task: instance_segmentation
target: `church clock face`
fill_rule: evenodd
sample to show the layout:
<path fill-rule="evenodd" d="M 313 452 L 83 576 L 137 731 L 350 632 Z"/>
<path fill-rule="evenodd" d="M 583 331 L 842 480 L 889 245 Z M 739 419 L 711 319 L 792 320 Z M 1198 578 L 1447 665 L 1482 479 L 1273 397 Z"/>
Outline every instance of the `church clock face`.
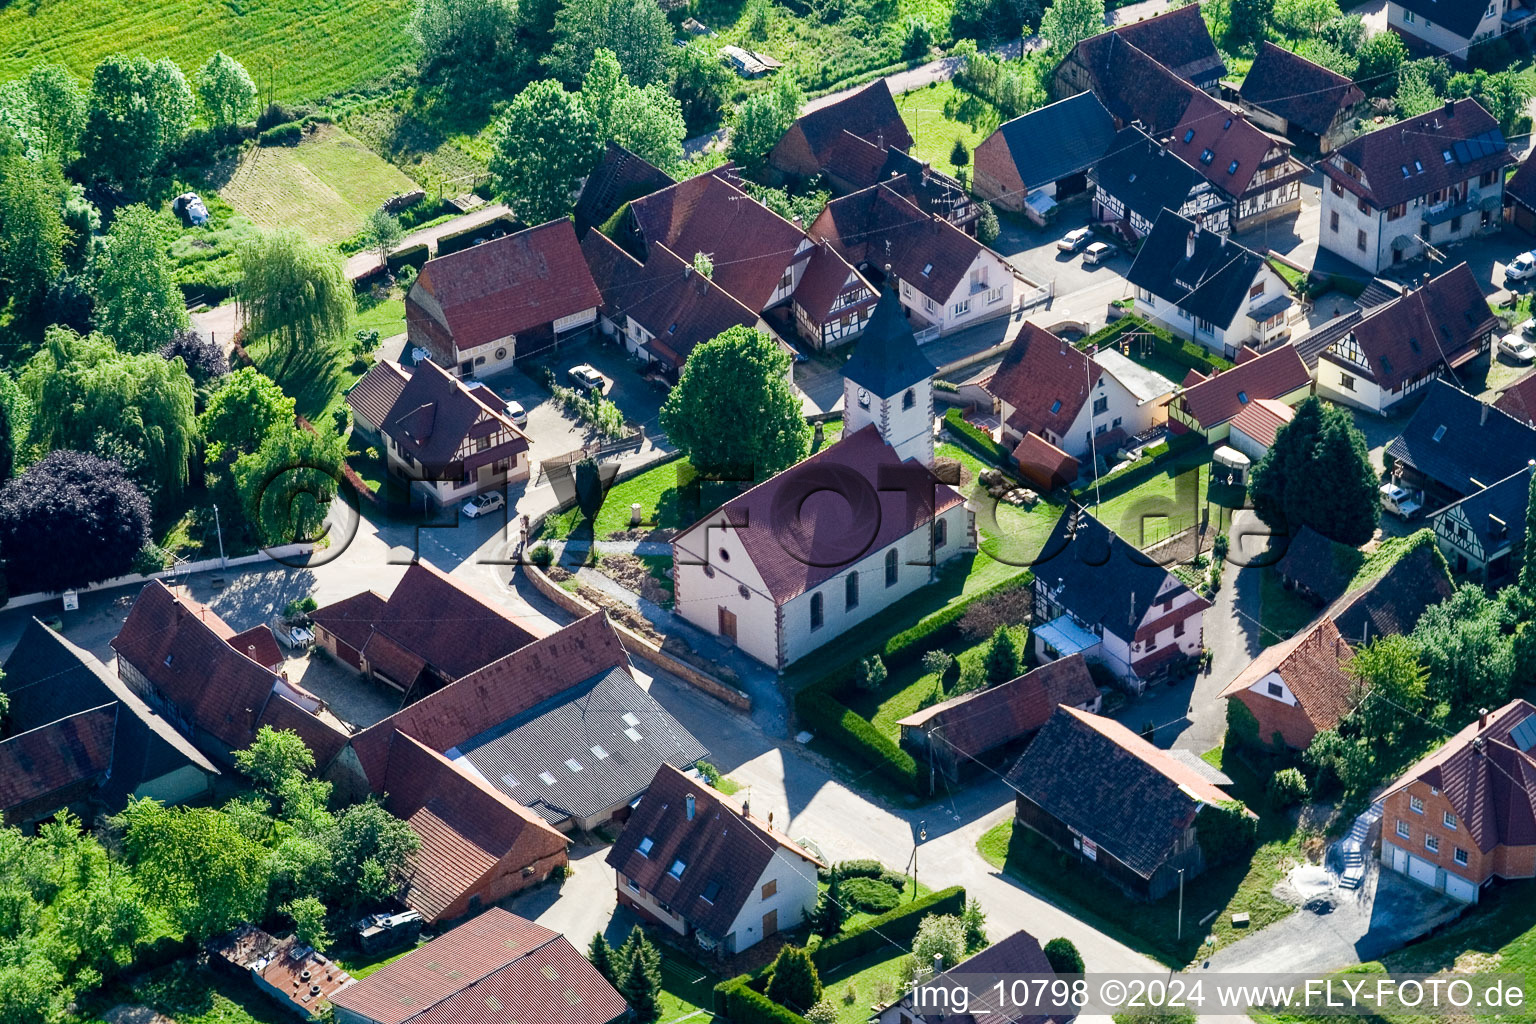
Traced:
<path fill-rule="evenodd" d="M 869 394 L 863 387 L 857 389 L 856 395 L 859 405 L 863 407 L 868 407 L 870 403 Z"/>

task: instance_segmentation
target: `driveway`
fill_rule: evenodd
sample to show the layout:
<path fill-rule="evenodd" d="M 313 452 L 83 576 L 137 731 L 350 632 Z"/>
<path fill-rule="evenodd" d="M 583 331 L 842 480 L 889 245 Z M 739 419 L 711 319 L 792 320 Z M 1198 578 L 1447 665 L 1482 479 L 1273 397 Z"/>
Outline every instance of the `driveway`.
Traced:
<path fill-rule="evenodd" d="M 428 245 L 429 255 L 436 256 L 436 242 L 444 236 L 476 227 L 511 213 L 507 206 L 497 203 L 492 203 L 436 225 L 406 233 L 397 247 L 397 251 L 419 244 Z M 348 279 L 353 281 L 377 270 L 379 261 L 376 253 L 364 250 L 349 257 L 345 268 Z"/>

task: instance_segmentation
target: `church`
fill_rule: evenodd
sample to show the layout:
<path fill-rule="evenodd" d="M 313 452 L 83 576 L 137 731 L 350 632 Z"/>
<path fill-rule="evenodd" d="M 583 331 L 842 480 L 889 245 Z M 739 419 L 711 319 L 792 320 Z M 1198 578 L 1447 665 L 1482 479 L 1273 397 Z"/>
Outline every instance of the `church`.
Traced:
<path fill-rule="evenodd" d="M 976 549 L 974 518 L 960 494 L 934 477 L 933 366 L 921 352 L 894 292 L 885 290 L 844 369 L 844 432 L 840 440 L 740 495 L 681 532 L 673 539 L 675 607 L 679 614 L 766 665 L 781 671 L 934 580 L 946 561 Z"/>

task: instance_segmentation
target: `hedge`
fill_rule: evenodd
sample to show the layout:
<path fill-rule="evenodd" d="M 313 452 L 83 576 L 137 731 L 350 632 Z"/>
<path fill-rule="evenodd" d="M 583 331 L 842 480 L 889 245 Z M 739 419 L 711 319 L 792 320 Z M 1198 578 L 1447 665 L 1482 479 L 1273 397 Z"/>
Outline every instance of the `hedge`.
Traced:
<path fill-rule="evenodd" d="M 753 975 L 741 975 L 718 983 L 714 989 L 714 1009 L 716 1014 L 726 1018 L 734 1024 L 808 1024 L 806 1018 L 775 1002 L 751 987 Z"/>
<path fill-rule="evenodd" d="M 262 131 L 258 136 L 258 144 L 262 146 L 273 146 L 280 145 L 293 146 L 298 144 L 302 139 L 303 127 L 300 122 L 290 121 Z"/>
<path fill-rule="evenodd" d="M 1100 500 L 1106 500 L 1140 484 L 1163 469 L 1168 461 L 1184 453 L 1206 445 L 1205 436 L 1192 432 L 1171 436 L 1169 441 L 1146 449 L 1141 457 L 1128 465 L 1100 478 L 1096 484 L 1090 483 L 1078 492 L 1079 496 L 1097 494 Z"/>
<path fill-rule="evenodd" d="M 881 733 L 867 720 L 857 714 L 826 691 L 827 683 L 834 681 L 835 677 L 805 688 L 796 695 L 795 708 L 798 719 L 826 739 L 839 745 L 859 760 L 878 770 L 891 781 L 915 792 L 919 784 L 918 767 L 913 757 Z"/>
<path fill-rule="evenodd" d="M 888 668 L 905 664 L 918 658 L 928 651 L 949 641 L 957 630 L 959 620 L 972 604 L 1013 588 L 1033 585 L 1033 573 L 1027 570 L 1017 576 L 997 583 L 927 616 L 912 626 L 890 638 L 883 647 L 881 655 Z"/>
<path fill-rule="evenodd" d="M 469 248 L 481 239 L 488 239 L 497 234 L 505 234 L 517 230 L 519 224 L 512 216 L 502 216 L 479 225 L 439 237 L 437 244 L 437 256 L 443 256 Z"/>
<path fill-rule="evenodd" d="M 1179 338 L 1166 329 L 1137 316 L 1125 316 L 1079 341 L 1076 347 L 1086 349 L 1091 346 L 1102 348 L 1121 343 L 1124 335 L 1132 332 L 1149 336 L 1156 354 L 1188 369 L 1194 369 L 1208 376 L 1213 369 L 1227 370 L 1234 364 L 1220 356 L 1214 355 L 1202 346 L 1186 339 Z"/>
<path fill-rule="evenodd" d="M 965 908 L 966 894 L 963 887 L 953 886 L 919 898 L 853 927 L 823 942 L 810 952 L 820 974 L 824 974 L 838 966 L 894 943 L 902 947 L 908 946 L 915 937 L 922 919 L 930 915 L 960 915 Z"/>
<path fill-rule="evenodd" d="M 1008 448 L 992 439 L 989 434 L 964 420 L 959 409 L 952 408 L 944 414 L 945 426 L 953 431 L 963 446 L 970 449 L 984 460 L 1000 466 L 1009 465 L 1011 454 Z"/>
<path fill-rule="evenodd" d="M 427 245 L 423 243 L 418 243 L 392 252 L 386 261 L 390 274 L 397 274 L 404 266 L 411 266 L 419 271 L 429 259 L 429 250 Z"/>

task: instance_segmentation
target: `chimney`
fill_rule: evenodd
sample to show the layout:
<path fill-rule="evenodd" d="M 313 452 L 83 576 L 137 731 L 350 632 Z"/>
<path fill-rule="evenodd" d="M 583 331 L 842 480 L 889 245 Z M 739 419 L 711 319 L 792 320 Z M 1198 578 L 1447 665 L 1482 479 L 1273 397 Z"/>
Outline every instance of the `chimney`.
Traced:
<path fill-rule="evenodd" d="M 1195 253 L 1197 233 L 1193 229 L 1187 234 L 1186 245 L 1186 259 L 1192 259 Z"/>
<path fill-rule="evenodd" d="M 1488 725 L 1489 708 L 1483 706 L 1479 711 L 1479 729 L 1486 729 Z"/>
<path fill-rule="evenodd" d="M 933 975 L 937 976 L 942 973 L 943 957 L 943 953 L 935 953 L 933 957 Z"/>
<path fill-rule="evenodd" d="M 1431 280 L 1431 274 L 1427 272 L 1422 274 L 1420 282 L 1421 287 L 1427 286 Z"/>
<path fill-rule="evenodd" d="M 685 807 L 686 819 L 690 821 L 694 819 L 696 811 L 696 800 L 694 794 L 688 793 L 685 797 Z"/>
<path fill-rule="evenodd" d="M 1454 118 L 1455 114 L 1455 102 L 1452 98 L 1444 101 L 1443 114 L 1447 119 Z"/>
<path fill-rule="evenodd" d="M 1489 405 L 1485 401 L 1480 404 L 1480 427 L 1485 425 L 1488 413 Z"/>

